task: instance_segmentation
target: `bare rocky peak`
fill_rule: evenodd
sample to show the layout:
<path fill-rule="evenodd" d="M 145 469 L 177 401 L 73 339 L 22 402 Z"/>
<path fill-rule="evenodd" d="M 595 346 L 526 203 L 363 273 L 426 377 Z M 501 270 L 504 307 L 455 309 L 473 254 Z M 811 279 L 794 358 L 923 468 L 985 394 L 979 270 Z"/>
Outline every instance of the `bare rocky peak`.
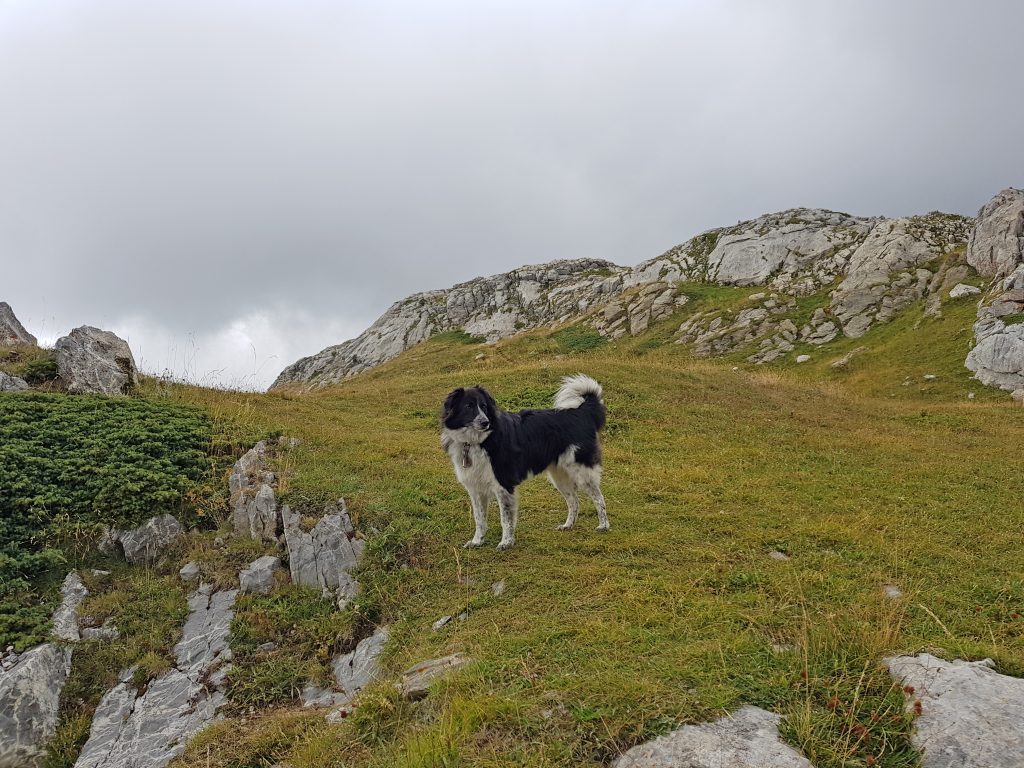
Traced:
<path fill-rule="evenodd" d="M 0 302 L 0 347 L 26 344 L 36 346 L 37 342 L 36 337 L 27 331 L 17 318 L 9 304 L 5 302 Z"/>
<path fill-rule="evenodd" d="M 944 284 L 926 265 L 965 246 L 973 221 L 964 217 L 937 213 L 900 219 L 866 218 L 825 210 L 800 208 L 769 214 L 732 226 L 707 231 L 631 269 L 600 260 L 557 261 L 466 282 L 448 289 L 416 294 L 396 303 L 361 336 L 296 362 L 282 372 L 272 387 L 316 387 L 332 384 L 391 359 L 434 334 L 457 330 L 492 341 L 523 331 L 586 317 L 597 330 L 610 338 L 644 332 L 650 324 L 668 317 L 688 299 L 676 286 L 683 281 L 767 287 L 765 307 L 753 307 L 739 327 L 707 328 L 724 320 L 710 316 L 678 333 L 679 342 L 708 341 L 699 348 L 709 355 L 755 341 L 768 342 L 777 331 L 778 321 L 764 322 L 773 313 L 784 312 L 794 298 L 833 288 L 817 323 L 780 340 L 769 354 L 752 362 L 766 362 L 790 350 L 797 335 L 823 344 L 837 335 L 858 336 Z"/>

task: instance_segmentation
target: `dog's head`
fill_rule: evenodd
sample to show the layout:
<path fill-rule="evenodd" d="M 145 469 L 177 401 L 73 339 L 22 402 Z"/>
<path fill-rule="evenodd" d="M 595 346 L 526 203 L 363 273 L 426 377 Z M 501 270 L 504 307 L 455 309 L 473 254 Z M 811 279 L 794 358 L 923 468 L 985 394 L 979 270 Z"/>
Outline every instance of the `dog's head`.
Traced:
<path fill-rule="evenodd" d="M 482 434 L 491 431 L 497 419 L 497 403 L 487 390 L 479 386 L 469 388 L 458 388 L 449 393 L 444 402 L 441 415 L 441 422 L 444 429 L 455 430 L 469 429 L 478 431 Z"/>

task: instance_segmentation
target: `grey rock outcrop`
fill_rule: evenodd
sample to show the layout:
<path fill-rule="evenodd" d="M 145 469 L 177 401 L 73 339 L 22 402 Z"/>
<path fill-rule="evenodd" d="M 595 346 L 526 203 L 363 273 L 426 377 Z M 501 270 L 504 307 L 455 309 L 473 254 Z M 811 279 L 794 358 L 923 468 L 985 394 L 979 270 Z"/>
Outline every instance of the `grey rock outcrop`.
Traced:
<path fill-rule="evenodd" d="M 715 721 L 698 725 L 685 725 L 671 733 L 628 750 L 613 764 L 615 768 L 812 768 L 811 763 L 793 748 L 781 741 L 778 731 L 780 716 L 756 707 L 747 705 L 727 716 Z"/>
<path fill-rule="evenodd" d="M 69 642 L 76 642 L 81 639 L 80 630 L 80 625 L 77 613 L 79 607 L 88 594 L 87 589 L 76 571 L 71 571 L 66 577 L 61 588 L 62 601 L 52 616 L 52 633 L 57 639 Z"/>
<path fill-rule="evenodd" d="M 341 604 L 357 595 L 358 583 L 351 573 L 357 566 L 364 547 L 364 541 L 357 538 L 343 499 L 329 507 L 324 515 L 309 530 L 305 529 L 302 516 L 286 506 L 282 508 L 282 520 L 292 582 L 319 588 L 325 596 L 335 596 Z"/>
<path fill-rule="evenodd" d="M 129 563 L 140 564 L 154 561 L 172 544 L 178 539 L 182 532 L 181 526 L 172 515 L 167 514 L 151 518 L 136 528 L 123 530 L 110 527 L 100 543 L 101 551 L 119 551 Z"/>
<path fill-rule="evenodd" d="M 27 331 L 15 315 L 9 304 L 5 302 L 0 302 L 0 347 L 26 344 L 36 346 L 37 342 L 36 337 Z"/>
<path fill-rule="evenodd" d="M 72 651 L 50 642 L 36 647 L 20 655 L 13 667 L 0 673 L 0 768 L 30 768 L 41 764 L 47 743 L 55 733 L 59 718 L 59 698 L 70 672 Z"/>
<path fill-rule="evenodd" d="M 282 532 L 282 522 L 273 487 L 276 479 L 268 464 L 268 449 L 264 441 L 260 441 L 236 462 L 229 478 L 231 517 L 234 530 L 258 541 L 271 542 L 278 541 Z"/>
<path fill-rule="evenodd" d="M 189 597 L 190 612 L 184 627 L 182 639 L 175 648 L 175 667 L 151 681 L 142 693 L 131 680 L 130 670 L 122 674 L 121 682 L 105 695 L 96 710 L 88 739 L 76 763 L 76 768 L 162 768 L 183 751 L 189 739 L 218 718 L 218 710 L 224 703 L 225 676 L 231 656 L 228 637 L 237 590 L 216 591 L 209 585 L 203 585 Z"/>
<path fill-rule="evenodd" d="M 0 768 L 29 768 L 41 764 L 47 743 L 55 733 L 59 718 L 59 699 L 71 671 L 72 648 L 55 643 L 45 643 L 20 654 L 11 665 L 5 664 L 0 671 Z M 88 592 L 77 573 L 73 571 L 66 576 L 61 589 L 62 600 L 52 617 L 54 638 L 66 642 L 75 642 L 81 639 L 77 611 Z"/>
<path fill-rule="evenodd" d="M 269 555 L 265 555 L 252 562 L 247 568 L 242 570 L 239 574 L 240 593 L 244 594 L 248 593 L 266 595 L 270 593 L 275 585 L 275 573 L 282 568 L 280 558 Z"/>
<path fill-rule="evenodd" d="M 89 326 L 81 326 L 56 342 L 55 351 L 58 375 L 70 394 L 92 393 L 108 395 L 121 395 L 130 393 L 138 385 L 138 375 L 135 362 L 127 343 L 113 333 Z"/>
<path fill-rule="evenodd" d="M 916 702 L 920 702 L 920 713 L 916 720 L 912 743 L 923 752 L 923 768 L 1018 768 L 1024 761 L 1024 680 L 999 674 L 992 669 L 990 661 L 970 662 L 959 660 L 948 662 L 927 653 L 911 657 L 897 657 L 886 660 L 890 673 L 907 688 L 912 687 L 914 692 L 907 695 L 907 710 L 914 710 Z"/>
<path fill-rule="evenodd" d="M 304 707 L 341 707 L 349 705 L 361 689 L 379 677 L 381 672 L 378 660 L 390 636 L 389 627 L 378 627 L 372 635 L 361 640 L 351 652 L 337 655 L 332 662 L 332 669 L 337 689 L 323 689 L 311 684 L 302 689 L 301 700 Z"/>
<path fill-rule="evenodd" d="M 0 392 L 18 392 L 28 390 L 29 386 L 27 382 L 21 378 L 10 375 L 0 370 Z"/>
<path fill-rule="evenodd" d="M 461 653 L 456 653 L 447 656 L 422 662 L 410 668 L 404 672 L 400 686 L 403 697 L 408 700 L 415 701 L 426 697 L 429 692 L 429 687 L 432 682 L 469 663 L 471 658 Z"/>
<path fill-rule="evenodd" d="M 1024 386 L 1024 320 L 1019 319 L 1024 310 L 1024 190 L 1007 189 L 997 195 L 979 211 L 976 225 L 968 243 L 967 262 L 981 274 L 992 278 L 992 283 L 978 310 L 978 319 L 974 326 L 976 344 L 965 359 L 965 366 L 974 372 L 977 379 L 986 385 L 995 386 L 1011 392 Z"/>
<path fill-rule="evenodd" d="M 457 330 L 492 341 L 526 330 L 546 326 L 578 315 L 597 303 L 620 293 L 623 287 L 621 276 L 626 270 L 608 262 L 592 259 L 558 261 L 536 266 L 525 266 L 502 274 L 478 278 L 447 289 L 418 293 L 394 304 L 368 329 L 355 338 L 293 363 L 278 376 L 271 389 L 293 386 L 314 387 L 332 384 L 391 359 L 413 346 L 438 333 Z"/>

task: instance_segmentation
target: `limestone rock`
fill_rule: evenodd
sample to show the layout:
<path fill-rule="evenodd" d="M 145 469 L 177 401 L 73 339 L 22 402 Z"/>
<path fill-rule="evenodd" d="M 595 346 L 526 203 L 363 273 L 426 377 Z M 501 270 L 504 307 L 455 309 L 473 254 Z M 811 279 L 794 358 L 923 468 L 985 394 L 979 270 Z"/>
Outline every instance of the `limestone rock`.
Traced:
<path fill-rule="evenodd" d="M 334 595 L 343 600 L 350 599 L 358 592 L 358 584 L 350 573 L 358 564 L 364 545 L 363 540 L 357 539 L 343 500 L 339 500 L 339 504 L 330 510 L 307 532 L 304 528 L 301 514 L 292 512 L 287 505 L 282 510 L 284 533 L 292 582 L 320 588 L 325 595 Z"/>
<path fill-rule="evenodd" d="M 811 356 L 806 354 L 801 354 L 803 355 L 799 355 L 794 359 L 798 363 L 803 363 L 807 362 L 811 360 Z"/>
<path fill-rule="evenodd" d="M 967 249 L 967 263 L 984 276 L 1003 277 L 1014 271 L 1021 264 L 1021 255 L 1024 251 L 1024 190 L 1010 188 L 1000 192 L 979 210 L 976 225 L 969 238 Z"/>
<path fill-rule="evenodd" d="M 129 394 L 138 385 L 138 376 L 134 358 L 126 342 L 112 333 L 89 326 L 83 326 L 73 330 L 69 335 L 61 338 L 55 343 L 55 350 L 58 375 L 71 394 L 92 393 L 111 395 Z"/>
<path fill-rule="evenodd" d="M 179 576 L 183 582 L 187 584 L 198 581 L 200 577 L 201 571 L 199 564 L 193 561 L 188 563 L 179 570 Z"/>
<path fill-rule="evenodd" d="M 958 283 L 949 291 L 948 295 L 950 299 L 957 299 L 973 295 L 977 295 L 981 293 L 981 289 L 971 285 L 963 283 Z"/>
<path fill-rule="evenodd" d="M 33 768 L 42 764 L 46 745 L 55 733 L 59 718 L 59 698 L 71 669 L 71 650 L 52 643 L 47 643 L 33 648 L 19 656 L 12 668 L 0 672 L 0 768 Z"/>
<path fill-rule="evenodd" d="M 352 652 L 336 656 L 332 663 L 332 668 L 337 685 L 351 697 L 368 684 L 379 677 L 380 671 L 378 660 L 391 635 L 388 627 L 378 627 L 372 635 L 360 641 Z"/>
<path fill-rule="evenodd" d="M 971 662 L 956 660 L 951 663 L 924 653 L 913 657 L 897 657 L 886 660 L 889 671 L 904 685 L 915 689 L 907 698 L 907 708 L 912 711 L 919 700 L 922 713 L 917 717 L 912 742 L 924 753 L 922 768 L 1017 768 L 1024 763 L 1024 680 L 999 674 L 991 668 L 991 661 Z"/>
<path fill-rule="evenodd" d="M 831 367 L 835 369 L 846 368 L 854 357 L 855 357 L 867 351 L 867 347 L 863 346 L 859 346 L 831 363 Z"/>
<path fill-rule="evenodd" d="M 273 488 L 276 479 L 269 467 L 267 445 L 261 440 L 236 462 L 229 477 L 231 520 L 235 531 L 249 536 L 257 541 L 277 542 L 282 532 L 282 522 Z"/>
<path fill-rule="evenodd" d="M 406 670 L 402 677 L 401 688 L 402 694 L 405 699 L 413 701 L 425 698 L 429 692 L 429 687 L 432 682 L 448 673 L 469 663 L 470 658 L 461 653 L 456 653 L 451 655 L 422 662 Z"/>
<path fill-rule="evenodd" d="M 135 529 L 121 530 L 114 528 L 109 529 L 105 539 L 101 544 L 101 548 L 107 551 L 120 551 L 129 563 L 140 564 L 155 561 L 168 546 L 175 542 L 182 532 L 182 528 L 176 519 L 168 514 L 151 518 Z"/>
<path fill-rule="evenodd" d="M 18 392 L 28 390 L 29 386 L 26 381 L 18 377 L 12 376 L 0 370 L 0 392 Z"/>
<path fill-rule="evenodd" d="M 265 555 L 252 562 L 247 568 L 242 570 L 239 574 L 240 593 L 244 594 L 248 593 L 266 595 L 272 591 L 275 581 L 275 573 L 282 568 L 280 558 L 269 555 Z"/>
<path fill-rule="evenodd" d="M 780 716 L 756 707 L 747 705 L 727 716 L 715 721 L 698 725 L 684 725 L 673 732 L 631 749 L 622 755 L 614 764 L 614 768 L 811 768 L 811 763 L 791 747 L 781 741 L 778 731 Z"/>
<path fill-rule="evenodd" d="M 96 710 L 88 739 L 74 768 L 162 768 L 183 751 L 189 739 L 218 718 L 217 712 L 224 702 L 223 687 L 225 667 L 232 655 L 227 643 L 237 590 L 215 591 L 208 585 L 203 585 L 189 597 L 190 612 L 184 627 L 182 639 L 175 648 L 175 667 L 151 681 L 142 694 L 131 682 L 131 674 L 122 674 L 122 681 L 104 696 Z"/>
<path fill-rule="evenodd" d="M 37 338 L 26 330 L 14 314 L 9 304 L 5 302 L 0 302 L 0 347 L 19 345 L 28 345 L 37 346 Z"/>
<path fill-rule="evenodd" d="M 88 591 L 75 570 L 67 574 L 61 588 L 62 601 L 52 616 L 53 628 L 53 635 L 58 639 L 70 642 L 78 642 L 81 638 L 77 610 L 87 595 Z"/>
<path fill-rule="evenodd" d="M 492 342 L 524 330 L 547 326 L 585 311 L 594 301 L 610 299 L 622 291 L 622 267 L 592 258 L 522 267 L 507 273 L 475 279 L 448 289 L 418 293 L 396 303 L 369 328 L 356 338 L 297 361 L 285 369 L 272 385 L 272 389 L 290 386 L 317 387 L 332 384 L 386 361 L 437 333 L 459 330 Z"/>

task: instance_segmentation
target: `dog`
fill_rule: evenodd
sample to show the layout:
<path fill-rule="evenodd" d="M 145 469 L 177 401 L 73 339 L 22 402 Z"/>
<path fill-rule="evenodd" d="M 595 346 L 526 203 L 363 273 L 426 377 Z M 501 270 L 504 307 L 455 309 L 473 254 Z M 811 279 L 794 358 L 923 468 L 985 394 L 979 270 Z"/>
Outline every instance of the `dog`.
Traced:
<path fill-rule="evenodd" d="M 491 394 L 481 386 L 455 389 L 446 396 L 441 413 L 441 445 L 452 461 L 457 478 L 470 495 L 475 526 L 474 537 L 463 545 L 468 548 L 482 546 L 487 527 L 487 508 L 492 497 L 497 498 L 503 532 L 497 550 L 506 550 L 514 545 L 518 514 L 517 486 L 530 477 L 546 471 L 550 480 L 563 496 L 568 507 L 568 515 L 560 530 L 569 530 L 575 525 L 579 510 L 578 490 L 583 490 L 594 502 L 599 522 L 597 531 L 609 531 L 610 525 L 600 484 L 602 470 L 599 432 L 606 423 L 606 411 L 602 398 L 602 387 L 593 378 L 581 374 L 563 379 L 552 409 L 534 409 L 511 413 L 500 408 Z"/>

